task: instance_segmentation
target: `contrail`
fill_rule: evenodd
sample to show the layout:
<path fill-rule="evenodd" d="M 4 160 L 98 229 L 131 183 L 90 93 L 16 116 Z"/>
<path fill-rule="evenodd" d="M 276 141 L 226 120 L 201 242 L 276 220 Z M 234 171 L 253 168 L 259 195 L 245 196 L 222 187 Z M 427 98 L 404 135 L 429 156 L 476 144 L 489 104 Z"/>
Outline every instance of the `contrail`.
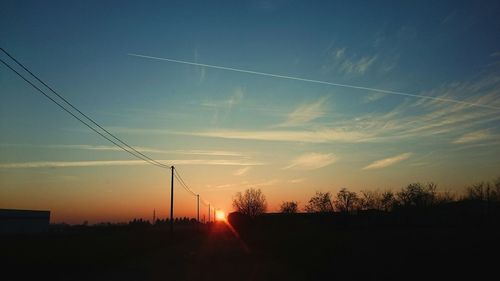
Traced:
<path fill-rule="evenodd" d="M 411 97 L 416 98 L 420 98 L 453 103 L 485 108 L 500 110 L 500 107 L 482 104 L 468 102 L 459 100 L 444 98 L 413 94 L 404 92 L 387 90 L 346 84 L 336 83 L 325 81 L 303 78 L 291 76 L 262 72 L 222 66 L 199 63 L 195 62 L 172 59 L 130 53 L 127 55 L 150 59 L 159 60 L 177 63 L 204 67 L 225 70 L 243 73 L 258 75 L 277 78 L 293 80 L 339 87 L 363 90 L 387 94 Z"/>

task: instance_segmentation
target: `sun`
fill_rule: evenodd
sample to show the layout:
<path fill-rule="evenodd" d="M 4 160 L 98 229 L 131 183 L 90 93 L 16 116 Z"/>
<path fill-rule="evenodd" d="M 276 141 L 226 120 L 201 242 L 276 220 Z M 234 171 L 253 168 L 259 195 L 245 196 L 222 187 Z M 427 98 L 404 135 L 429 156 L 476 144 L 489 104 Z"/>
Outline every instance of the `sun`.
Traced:
<path fill-rule="evenodd" d="M 220 210 L 217 210 L 216 213 L 216 220 L 219 221 L 225 221 L 226 219 L 226 217 L 224 211 Z"/>

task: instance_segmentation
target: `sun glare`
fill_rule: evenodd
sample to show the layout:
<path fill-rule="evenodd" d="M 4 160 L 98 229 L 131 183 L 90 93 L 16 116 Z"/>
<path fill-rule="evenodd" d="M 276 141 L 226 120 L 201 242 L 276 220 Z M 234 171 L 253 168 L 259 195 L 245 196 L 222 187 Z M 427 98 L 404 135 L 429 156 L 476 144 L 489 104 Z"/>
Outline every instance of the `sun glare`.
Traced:
<path fill-rule="evenodd" d="M 216 213 L 216 220 L 219 221 L 225 221 L 226 219 L 225 213 L 223 211 L 219 210 L 217 210 Z"/>

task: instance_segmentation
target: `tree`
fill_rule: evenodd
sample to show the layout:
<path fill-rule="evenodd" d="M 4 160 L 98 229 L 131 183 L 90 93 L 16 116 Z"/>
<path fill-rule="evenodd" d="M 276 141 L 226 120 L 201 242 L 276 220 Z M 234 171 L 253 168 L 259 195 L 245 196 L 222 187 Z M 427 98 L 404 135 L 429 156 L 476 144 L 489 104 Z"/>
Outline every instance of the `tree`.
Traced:
<path fill-rule="evenodd" d="M 311 198 L 305 208 L 306 212 L 312 213 L 317 212 L 333 212 L 333 207 L 331 199 L 331 194 L 328 192 L 325 193 L 317 191 L 315 195 Z"/>
<path fill-rule="evenodd" d="M 291 214 L 293 213 L 297 213 L 298 209 L 298 203 L 295 201 L 285 201 L 281 204 L 280 208 L 280 212 L 283 213 Z"/>
<path fill-rule="evenodd" d="M 369 191 L 361 191 L 361 195 L 359 199 L 359 205 L 360 209 L 365 210 L 381 210 L 382 208 L 382 199 L 381 194 L 377 191 L 371 191 L 367 190 Z"/>
<path fill-rule="evenodd" d="M 397 201 L 394 194 L 391 190 L 387 190 L 382 192 L 378 191 L 372 191 L 368 190 L 366 191 L 362 191 L 358 199 L 358 205 L 361 210 L 379 210 L 388 212 L 392 210 L 397 203 Z"/>
<path fill-rule="evenodd" d="M 433 183 L 430 183 L 426 185 L 419 183 L 411 183 L 396 194 L 400 204 L 404 207 L 424 207 L 429 206 L 434 204 L 436 199 L 436 191 L 437 185 Z"/>
<path fill-rule="evenodd" d="M 485 196 L 484 183 L 483 182 L 474 184 L 473 185 L 466 188 L 466 192 L 465 199 L 470 200 L 484 200 Z"/>
<path fill-rule="evenodd" d="M 492 201 L 500 201 L 500 178 L 495 181 L 495 182 L 491 184 L 488 182 L 483 182 L 474 184 L 466 189 L 466 193 L 465 200 Z"/>
<path fill-rule="evenodd" d="M 435 203 L 438 205 L 442 205 L 455 201 L 456 197 L 454 193 L 452 193 L 449 191 L 443 191 L 445 192 L 438 193 L 436 196 Z"/>
<path fill-rule="evenodd" d="M 381 194 L 380 202 L 381 208 L 381 209 L 387 212 L 392 210 L 393 208 L 397 203 L 396 199 L 393 192 L 389 190 L 385 191 Z"/>
<path fill-rule="evenodd" d="M 346 188 L 342 188 L 337 194 L 337 198 L 335 201 L 335 207 L 340 211 L 346 213 L 353 211 L 358 201 L 358 197 L 356 193 L 348 191 Z"/>
<path fill-rule="evenodd" d="M 251 188 L 244 191 L 244 193 L 238 192 L 233 199 L 233 207 L 239 212 L 243 214 L 247 215 L 251 217 L 255 217 L 265 212 L 267 208 L 267 204 L 266 199 L 264 195 L 260 189 L 255 189 Z"/>

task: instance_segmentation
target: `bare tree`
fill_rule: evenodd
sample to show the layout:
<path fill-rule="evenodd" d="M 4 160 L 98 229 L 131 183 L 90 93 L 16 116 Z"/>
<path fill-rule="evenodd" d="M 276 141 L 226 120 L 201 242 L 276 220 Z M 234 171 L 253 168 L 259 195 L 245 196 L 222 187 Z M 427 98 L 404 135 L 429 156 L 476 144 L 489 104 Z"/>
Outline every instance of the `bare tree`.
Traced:
<path fill-rule="evenodd" d="M 298 203 L 295 201 L 285 201 L 281 204 L 280 208 L 280 212 L 283 213 L 287 213 L 289 214 L 293 213 L 297 213 L 298 209 Z"/>
<path fill-rule="evenodd" d="M 238 192 L 233 199 L 233 207 L 239 212 L 246 215 L 253 217 L 257 216 L 265 212 L 267 208 L 267 204 L 266 199 L 264 195 L 260 189 L 255 189 L 251 188 L 244 191 L 244 193 Z"/>
<path fill-rule="evenodd" d="M 437 185 L 433 183 L 429 183 L 426 185 L 419 183 L 412 183 L 407 186 L 397 193 L 397 197 L 401 205 L 405 207 L 422 207 L 429 206 L 434 204 L 436 199 L 436 193 Z"/>
<path fill-rule="evenodd" d="M 349 191 L 345 188 L 342 188 L 337 194 L 335 202 L 335 206 L 339 211 L 347 213 L 352 212 L 356 206 L 358 201 L 358 197 L 356 193 L 354 192 Z"/>
<path fill-rule="evenodd" d="M 365 210 L 381 210 L 382 208 L 382 199 L 381 194 L 377 191 L 372 191 L 366 190 L 368 191 L 361 191 L 361 195 L 359 199 L 359 205 L 360 209 Z"/>
<path fill-rule="evenodd" d="M 453 193 L 447 190 L 436 194 L 436 196 L 435 203 L 439 205 L 446 204 L 452 202 L 456 200 L 456 195 Z"/>
<path fill-rule="evenodd" d="M 466 192 L 465 199 L 468 200 L 492 201 L 500 201 L 500 179 L 497 179 L 493 184 L 483 182 L 474 184 L 471 186 L 466 188 Z"/>
<path fill-rule="evenodd" d="M 317 212 L 333 212 L 333 207 L 331 199 L 331 194 L 328 192 L 325 193 L 317 191 L 315 195 L 311 198 L 305 208 L 306 212 L 312 213 Z"/>
<path fill-rule="evenodd" d="M 500 202 L 500 177 L 498 177 L 493 181 L 492 185 L 493 191 L 493 198 L 491 198 L 495 201 Z"/>
<path fill-rule="evenodd" d="M 387 212 L 392 210 L 393 208 L 397 203 L 396 199 L 393 192 L 389 190 L 385 191 L 381 194 L 380 202 L 381 208 L 381 209 Z"/>
<path fill-rule="evenodd" d="M 491 182 L 483 182 L 474 184 L 466 188 L 466 193 L 462 200 L 480 201 L 473 205 L 482 206 L 481 211 L 483 215 L 487 219 L 492 221 L 497 220 L 495 214 L 498 214 L 498 210 L 497 206 L 500 201 L 500 177 Z"/>

